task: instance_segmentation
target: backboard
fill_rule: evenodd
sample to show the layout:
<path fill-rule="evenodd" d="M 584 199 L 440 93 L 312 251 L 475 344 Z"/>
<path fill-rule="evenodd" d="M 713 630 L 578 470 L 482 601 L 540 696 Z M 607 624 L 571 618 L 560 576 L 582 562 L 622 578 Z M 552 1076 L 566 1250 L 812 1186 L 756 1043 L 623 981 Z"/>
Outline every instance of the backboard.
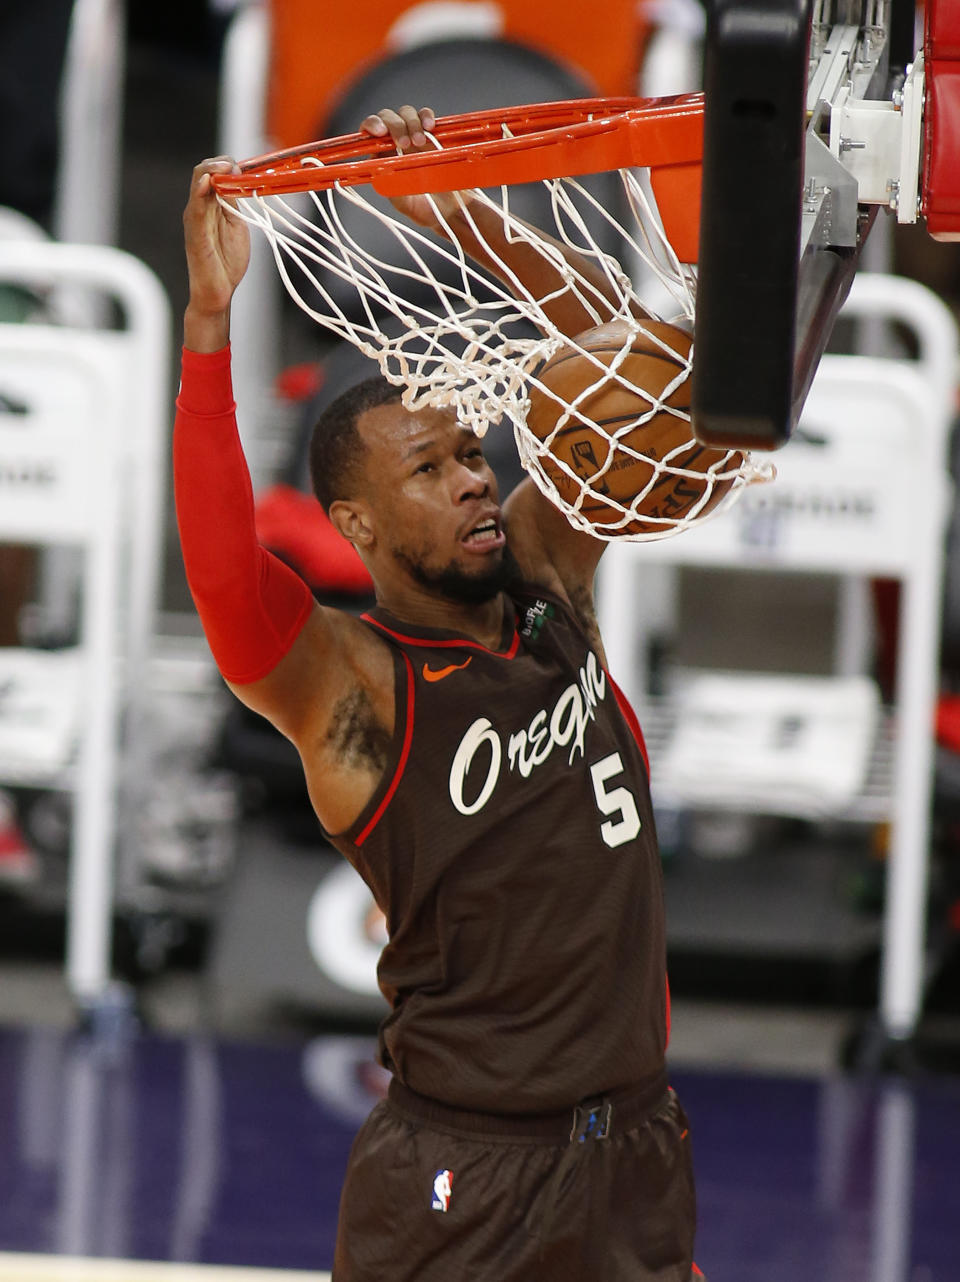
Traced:
<path fill-rule="evenodd" d="M 792 433 L 837 313 L 849 289 L 866 236 L 880 208 L 906 223 L 923 216 L 932 235 L 960 237 L 960 184 L 952 124 L 960 117 L 960 11 L 947 0 L 927 0 L 924 47 L 912 55 L 913 0 L 712 0 L 705 52 L 704 152 L 692 417 L 697 438 L 707 444 L 773 450 Z M 914 58 L 904 66 L 891 64 L 891 45 L 897 58 Z"/>

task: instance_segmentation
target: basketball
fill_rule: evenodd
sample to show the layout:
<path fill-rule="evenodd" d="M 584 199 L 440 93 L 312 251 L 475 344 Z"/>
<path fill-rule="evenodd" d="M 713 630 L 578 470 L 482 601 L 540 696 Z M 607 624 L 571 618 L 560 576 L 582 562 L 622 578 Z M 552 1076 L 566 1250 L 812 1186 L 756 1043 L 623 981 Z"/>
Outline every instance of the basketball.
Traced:
<path fill-rule="evenodd" d="M 542 388 L 531 382 L 526 428 L 548 448 L 538 459 L 562 500 L 573 507 L 585 485 L 589 486 L 578 509 L 598 532 L 627 535 L 664 533 L 693 511 L 699 517 L 715 509 L 732 487 L 744 456 L 738 452 L 702 446 L 693 438 L 688 416 L 690 401 L 689 356 L 693 336 L 673 324 L 650 320 L 637 321 L 639 328 L 618 319 L 580 334 L 534 373 Z M 606 375 L 595 361 L 608 368 L 614 365 L 617 374 Z M 605 468 L 611 448 L 615 456 Z M 574 476 L 558 464 L 565 463 Z"/>

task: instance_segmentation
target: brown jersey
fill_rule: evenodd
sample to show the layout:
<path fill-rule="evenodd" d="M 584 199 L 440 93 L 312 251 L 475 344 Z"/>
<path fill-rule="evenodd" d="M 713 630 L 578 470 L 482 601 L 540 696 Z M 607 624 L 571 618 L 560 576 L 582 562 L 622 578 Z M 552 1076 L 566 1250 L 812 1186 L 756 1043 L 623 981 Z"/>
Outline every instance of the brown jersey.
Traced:
<path fill-rule="evenodd" d="M 391 1008 L 379 1034 L 383 1063 L 410 1089 L 463 1109 L 501 1113 L 549 1111 L 641 1081 L 662 1071 L 668 1019 L 661 873 L 640 730 L 572 611 L 543 589 L 525 586 L 511 592 L 499 651 L 454 634 L 404 623 L 378 607 L 363 617 L 391 647 L 395 660 L 396 724 L 384 780 L 352 828 L 332 840 L 364 877 L 387 918 L 389 940 L 379 964 L 379 982 Z"/>

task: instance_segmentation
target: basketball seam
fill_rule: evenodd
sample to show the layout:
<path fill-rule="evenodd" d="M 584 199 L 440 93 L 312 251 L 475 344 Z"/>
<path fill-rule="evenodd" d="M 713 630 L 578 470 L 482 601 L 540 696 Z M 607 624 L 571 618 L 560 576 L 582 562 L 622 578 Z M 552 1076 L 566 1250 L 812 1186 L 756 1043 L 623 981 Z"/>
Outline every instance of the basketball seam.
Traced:
<path fill-rule="evenodd" d="M 587 422 L 578 421 L 561 428 L 554 429 L 549 435 L 543 438 L 543 442 L 555 441 L 573 432 L 579 432 L 590 431 L 619 423 L 626 424 L 637 421 L 640 416 L 636 415 L 619 415 L 610 418 L 598 419 L 592 419 Z M 649 413 L 652 419 L 679 409 L 679 413 L 672 413 L 672 417 L 685 421 L 683 417 L 686 412 L 678 407 L 663 406 L 658 410 L 655 404 L 645 414 Z M 638 423 L 638 427 L 642 429 L 648 423 Z"/>
<path fill-rule="evenodd" d="M 600 355 L 608 352 L 619 353 L 622 348 L 607 348 L 585 349 L 554 358 L 543 365 L 531 376 L 541 378 L 545 372 L 552 373 L 570 360 L 589 360 L 590 356 Z M 638 351 L 632 348 L 626 351 L 624 358 L 633 355 L 662 362 L 680 369 L 691 369 L 691 364 L 685 357 L 674 357 L 664 351 Z M 619 371 L 601 363 L 596 369 L 602 379 L 602 369 L 616 377 Z"/>

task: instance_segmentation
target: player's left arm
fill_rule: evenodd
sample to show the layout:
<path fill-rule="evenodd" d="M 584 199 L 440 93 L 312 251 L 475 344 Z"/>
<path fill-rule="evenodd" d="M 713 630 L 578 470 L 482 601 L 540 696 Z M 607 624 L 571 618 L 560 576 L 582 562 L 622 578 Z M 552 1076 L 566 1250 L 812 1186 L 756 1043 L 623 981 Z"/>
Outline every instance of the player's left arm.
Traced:
<path fill-rule="evenodd" d="M 599 657 L 605 661 L 594 604 L 594 577 L 607 542 L 574 528 L 563 514 L 544 497 L 532 480 L 526 479 L 517 486 L 504 503 L 503 514 L 511 551 L 526 581 L 541 584 L 569 603 L 594 641 Z"/>
<path fill-rule="evenodd" d="M 525 293 L 537 300 L 539 308 L 559 332 L 572 337 L 617 315 L 622 301 L 613 285 L 597 264 L 539 228 L 532 229 L 540 243 L 550 245 L 554 253 L 553 260 L 521 236 L 507 236 L 502 219 L 496 210 L 462 192 L 436 195 L 431 199 L 423 195 L 395 198 L 392 204 L 414 222 L 446 238 L 451 232 L 464 250 L 476 263 L 498 278 L 512 292 L 521 297 Z M 381 138 L 389 133 L 400 151 L 406 153 L 424 150 L 430 146 L 426 136 L 435 127 L 436 119 L 432 109 L 404 106 L 396 110 L 385 109 L 364 119 L 361 130 Z M 570 288 L 566 267 L 588 286 L 583 295 L 590 297 L 596 312 L 591 312 L 577 292 Z M 563 270 L 556 264 L 561 259 L 565 266 Z"/>

